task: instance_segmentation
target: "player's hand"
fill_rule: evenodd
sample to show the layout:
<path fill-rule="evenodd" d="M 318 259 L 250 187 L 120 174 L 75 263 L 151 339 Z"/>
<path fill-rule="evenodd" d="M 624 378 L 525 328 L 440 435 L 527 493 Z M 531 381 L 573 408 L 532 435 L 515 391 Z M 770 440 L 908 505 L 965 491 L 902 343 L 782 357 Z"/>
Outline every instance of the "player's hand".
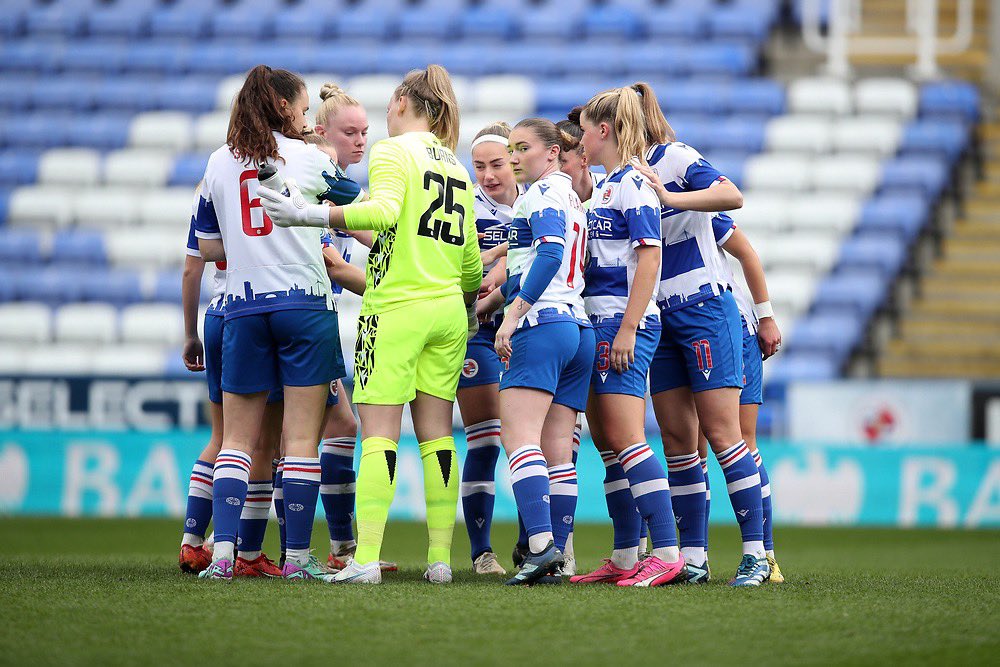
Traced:
<path fill-rule="evenodd" d="M 468 327 L 468 339 L 471 339 L 478 333 L 480 324 L 477 309 L 478 298 L 477 301 L 466 306 Z"/>
<path fill-rule="evenodd" d="M 488 273 L 484 278 L 480 288 L 480 294 L 487 295 L 491 293 L 502 285 L 506 280 L 506 268 L 505 264 L 496 264 Z"/>
<path fill-rule="evenodd" d="M 671 198 L 671 194 L 666 188 L 662 182 L 658 174 L 648 165 L 636 158 L 632 158 L 629 163 L 633 168 L 641 174 L 649 181 L 663 208 L 673 208 L 670 204 Z"/>
<path fill-rule="evenodd" d="M 325 264 L 328 269 L 332 269 L 344 264 L 345 262 L 343 257 L 336 247 L 332 246 L 325 247 L 322 252 Z"/>
<path fill-rule="evenodd" d="M 613 369 L 620 374 L 628 370 L 635 363 L 635 354 L 636 332 L 629 327 L 621 327 L 612 344 L 610 355 L 610 362 Z"/>
<path fill-rule="evenodd" d="M 495 339 L 495 350 L 501 358 L 510 358 L 512 351 L 511 342 L 511 338 L 517 327 L 517 319 L 506 315 L 497 331 Z"/>
<path fill-rule="evenodd" d="M 182 353 L 182 358 L 186 368 L 190 371 L 195 372 L 205 371 L 204 358 L 204 350 L 202 342 L 198 337 L 190 337 L 185 340 Z"/>
<path fill-rule="evenodd" d="M 757 336 L 759 344 L 764 360 L 776 354 L 780 347 L 782 339 L 780 331 L 773 317 L 767 317 L 761 319 L 758 324 Z"/>
<path fill-rule="evenodd" d="M 258 186 L 257 194 L 266 213 L 273 223 L 281 227 L 308 226 L 323 228 L 329 227 L 329 206 L 318 204 L 307 204 L 297 185 L 293 179 L 286 179 L 286 186 L 289 192 L 287 196 L 264 186 Z"/>

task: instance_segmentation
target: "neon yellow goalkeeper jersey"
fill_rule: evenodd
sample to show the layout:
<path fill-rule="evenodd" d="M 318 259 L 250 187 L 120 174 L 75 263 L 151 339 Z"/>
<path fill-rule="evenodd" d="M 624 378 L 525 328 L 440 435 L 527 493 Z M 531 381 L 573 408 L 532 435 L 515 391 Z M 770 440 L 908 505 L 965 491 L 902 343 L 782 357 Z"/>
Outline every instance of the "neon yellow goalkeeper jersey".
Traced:
<path fill-rule="evenodd" d="M 412 302 L 478 290 L 482 277 L 482 267 L 473 208 L 473 187 L 466 169 L 449 149 L 431 132 L 412 132 L 377 142 L 372 149 L 369 161 L 369 200 L 345 206 L 343 210 L 347 229 L 377 232 L 367 263 L 366 284 L 361 313 L 367 315 L 386 311 Z"/>

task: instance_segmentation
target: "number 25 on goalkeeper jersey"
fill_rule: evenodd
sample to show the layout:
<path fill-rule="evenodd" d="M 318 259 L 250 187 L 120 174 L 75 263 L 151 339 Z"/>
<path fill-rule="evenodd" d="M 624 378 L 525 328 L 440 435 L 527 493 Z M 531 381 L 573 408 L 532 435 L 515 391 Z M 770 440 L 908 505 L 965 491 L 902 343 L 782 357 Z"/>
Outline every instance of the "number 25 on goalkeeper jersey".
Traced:
<path fill-rule="evenodd" d="M 430 132 L 410 132 L 378 142 L 372 149 L 369 164 L 370 200 L 345 207 L 344 213 L 347 229 L 371 229 L 377 233 L 369 258 L 361 315 L 367 315 L 387 311 L 413 302 L 476 291 L 481 283 L 482 269 L 474 211 L 473 187 L 466 169 L 440 140 Z"/>

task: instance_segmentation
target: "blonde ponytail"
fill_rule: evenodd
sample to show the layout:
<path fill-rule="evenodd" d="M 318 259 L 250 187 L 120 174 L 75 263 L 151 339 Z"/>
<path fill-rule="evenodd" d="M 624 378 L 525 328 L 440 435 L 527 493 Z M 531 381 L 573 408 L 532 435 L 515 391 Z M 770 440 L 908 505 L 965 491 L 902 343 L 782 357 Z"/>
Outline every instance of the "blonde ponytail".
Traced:
<path fill-rule="evenodd" d="M 640 96 L 646 127 L 646 136 L 647 144 L 651 146 L 676 141 L 676 136 L 672 128 L 667 121 L 658 102 L 657 98 L 650 84 L 643 82 L 636 82 L 630 87 Z"/>
<path fill-rule="evenodd" d="M 453 151 L 457 148 L 459 133 L 459 108 L 449 75 L 446 69 L 439 65 L 431 64 L 424 70 L 413 70 L 407 74 L 395 92 L 394 97 L 405 95 L 414 103 L 416 113 L 423 115 L 428 119 L 430 130 L 446 146 Z"/>
<path fill-rule="evenodd" d="M 642 159 L 648 146 L 646 126 L 641 98 L 633 88 L 625 87 L 614 89 L 597 94 L 585 106 L 582 113 L 592 123 L 606 123 L 613 128 L 617 144 L 618 165 L 625 165 L 634 157 Z"/>

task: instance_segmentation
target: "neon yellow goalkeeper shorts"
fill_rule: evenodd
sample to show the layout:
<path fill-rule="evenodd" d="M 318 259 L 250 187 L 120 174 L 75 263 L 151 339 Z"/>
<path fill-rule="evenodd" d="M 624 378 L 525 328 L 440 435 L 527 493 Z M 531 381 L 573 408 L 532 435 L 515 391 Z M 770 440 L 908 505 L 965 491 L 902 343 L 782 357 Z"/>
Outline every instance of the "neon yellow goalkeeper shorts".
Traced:
<path fill-rule="evenodd" d="M 435 299 L 417 301 L 379 314 L 360 316 L 355 354 L 355 388 L 352 396 L 355 403 L 383 405 L 399 405 L 412 401 L 418 391 L 449 401 L 455 400 L 458 381 L 466 352 L 468 322 L 463 298 L 459 294 Z"/>

